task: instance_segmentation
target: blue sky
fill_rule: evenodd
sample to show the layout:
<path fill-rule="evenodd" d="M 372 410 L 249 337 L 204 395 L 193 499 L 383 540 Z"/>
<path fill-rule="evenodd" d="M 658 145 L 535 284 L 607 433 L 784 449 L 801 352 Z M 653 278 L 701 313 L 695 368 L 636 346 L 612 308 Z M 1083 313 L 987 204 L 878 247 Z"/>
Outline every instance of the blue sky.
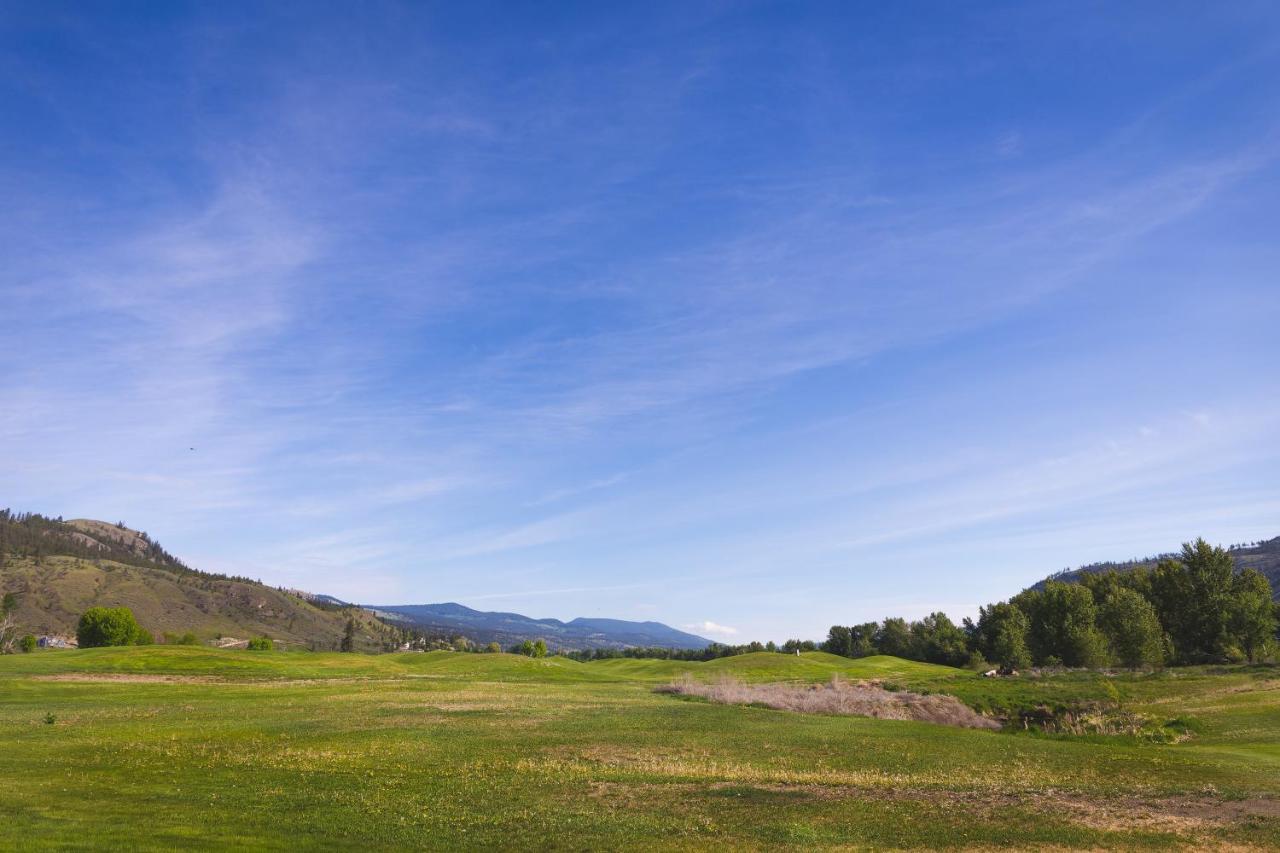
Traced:
<path fill-rule="evenodd" d="M 822 637 L 828 625 L 943 609 L 957 618 L 1063 567 L 1168 550 L 1199 534 L 1222 544 L 1280 535 L 1280 16 L 1274 4 L 680 3 L 664 4 L 0 4 L 0 505 L 60 515 L 127 520 L 196 566 L 377 603 L 448 601 L 539 616 L 653 618 L 726 640 Z"/>

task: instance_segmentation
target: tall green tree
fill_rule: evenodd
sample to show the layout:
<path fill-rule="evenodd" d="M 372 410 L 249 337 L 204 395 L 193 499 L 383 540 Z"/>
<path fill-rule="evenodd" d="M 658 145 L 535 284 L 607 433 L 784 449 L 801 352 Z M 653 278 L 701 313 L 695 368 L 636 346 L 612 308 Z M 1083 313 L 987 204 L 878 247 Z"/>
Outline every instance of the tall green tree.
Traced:
<path fill-rule="evenodd" d="M 1228 630 L 1233 640 L 1248 660 L 1254 662 L 1262 659 L 1272 647 L 1277 628 L 1271 586 L 1266 577 L 1256 570 L 1248 569 L 1235 575 L 1233 579 L 1232 598 L 1228 623 Z"/>
<path fill-rule="evenodd" d="M 353 617 L 349 617 L 345 626 L 344 633 L 340 643 L 340 651 L 345 652 L 354 652 L 355 648 L 356 624 Z"/>
<path fill-rule="evenodd" d="M 877 622 L 869 622 L 850 627 L 852 646 L 852 652 L 851 656 L 856 658 L 869 656 L 877 653 L 875 642 L 876 636 L 879 626 Z"/>
<path fill-rule="evenodd" d="M 985 659 L 1007 669 L 1021 669 L 1031 665 L 1031 657 L 1028 641 L 1030 623 L 1026 614 L 1018 607 L 1005 601 L 980 609 L 975 638 L 979 649 Z"/>
<path fill-rule="evenodd" d="M 914 650 L 918 652 L 921 659 L 929 662 L 953 666 L 963 666 L 970 656 L 965 632 L 953 623 L 943 612 L 935 612 L 917 622 L 912 623 L 911 630 Z"/>
<path fill-rule="evenodd" d="M 1042 590 L 1027 590 L 1010 600 L 1027 614 L 1029 621 L 1028 642 L 1034 663 L 1041 664 L 1059 663 L 1073 667 L 1091 667 L 1101 665 L 1105 660 L 1105 642 L 1096 626 L 1096 608 L 1091 591 L 1084 586 L 1056 581 L 1047 581 Z"/>
<path fill-rule="evenodd" d="M 848 657 L 853 657 L 853 639 L 851 630 L 847 626 L 834 625 L 829 628 L 828 636 L 822 647 L 823 651 L 833 654 Z"/>
<path fill-rule="evenodd" d="M 1234 564 L 1230 554 L 1222 548 L 1211 546 L 1201 538 L 1192 543 L 1185 543 L 1179 559 L 1167 559 L 1160 562 L 1151 576 L 1151 600 L 1167 633 L 1171 636 L 1177 658 L 1182 663 L 1220 661 L 1229 659 L 1232 647 L 1230 623 L 1233 606 L 1233 586 Z"/>
<path fill-rule="evenodd" d="M 898 616 L 884 619 L 876 633 L 875 644 L 881 654 L 910 659 L 916 657 L 912 648 L 912 637 L 910 629 L 906 621 Z"/>
<path fill-rule="evenodd" d="M 1114 659 L 1121 665 L 1133 669 L 1158 667 L 1164 663 L 1166 652 L 1163 629 L 1153 605 L 1133 589 L 1117 588 L 1110 593 L 1099 610 L 1098 622 Z"/>

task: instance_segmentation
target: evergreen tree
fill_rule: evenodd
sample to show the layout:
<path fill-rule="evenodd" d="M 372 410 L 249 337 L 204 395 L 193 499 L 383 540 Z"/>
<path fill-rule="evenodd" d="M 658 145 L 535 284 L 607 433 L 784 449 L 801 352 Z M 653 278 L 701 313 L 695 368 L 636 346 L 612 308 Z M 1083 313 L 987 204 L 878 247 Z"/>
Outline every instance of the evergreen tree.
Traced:
<path fill-rule="evenodd" d="M 354 652 L 355 647 L 356 624 L 353 617 L 349 617 L 346 624 L 343 636 L 340 643 L 340 652 Z"/>

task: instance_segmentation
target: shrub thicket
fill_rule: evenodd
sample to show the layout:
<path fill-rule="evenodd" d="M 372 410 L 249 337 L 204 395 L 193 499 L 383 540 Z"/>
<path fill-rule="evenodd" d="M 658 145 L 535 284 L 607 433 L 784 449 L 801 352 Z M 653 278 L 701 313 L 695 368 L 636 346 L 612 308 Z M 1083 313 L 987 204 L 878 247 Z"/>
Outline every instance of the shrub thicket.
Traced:
<path fill-rule="evenodd" d="M 81 616 L 77 628 L 77 641 L 81 648 L 134 645 L 146 645 L 152 642 L 151 634 L 141 627 L 130 610 L 124 607 L 109 608 L 103 607 L 92 607 Z"/>

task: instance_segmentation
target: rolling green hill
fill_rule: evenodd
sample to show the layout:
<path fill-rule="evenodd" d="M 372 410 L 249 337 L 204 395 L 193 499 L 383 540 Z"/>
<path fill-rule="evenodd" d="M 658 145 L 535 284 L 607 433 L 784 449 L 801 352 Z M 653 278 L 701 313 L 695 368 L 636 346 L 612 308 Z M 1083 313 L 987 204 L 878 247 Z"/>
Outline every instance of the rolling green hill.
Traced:
<path fill-rule="evenodd" d="M 179 635 L 192 631 L 201 642 L 227 642 L 265 635 L 292 647 L 336 650 L 349 617 L 357 620 L 356 648 L 377 651 L 393 641 L 397 632 L 369 612 L 356 607 L 335 607 L 247 579 L 195 571 L 171 556 L 145 534 L 120 525 L 88 520 L 65 521 L 22 515 L 0 514 L 0 592 L 17 594 L 16 622 L 20 633 L 73 637 L 78 616 L 91 606 L 124 606 L 131 609 L 142 626 L 162 640 L 166 632 Z"/>

